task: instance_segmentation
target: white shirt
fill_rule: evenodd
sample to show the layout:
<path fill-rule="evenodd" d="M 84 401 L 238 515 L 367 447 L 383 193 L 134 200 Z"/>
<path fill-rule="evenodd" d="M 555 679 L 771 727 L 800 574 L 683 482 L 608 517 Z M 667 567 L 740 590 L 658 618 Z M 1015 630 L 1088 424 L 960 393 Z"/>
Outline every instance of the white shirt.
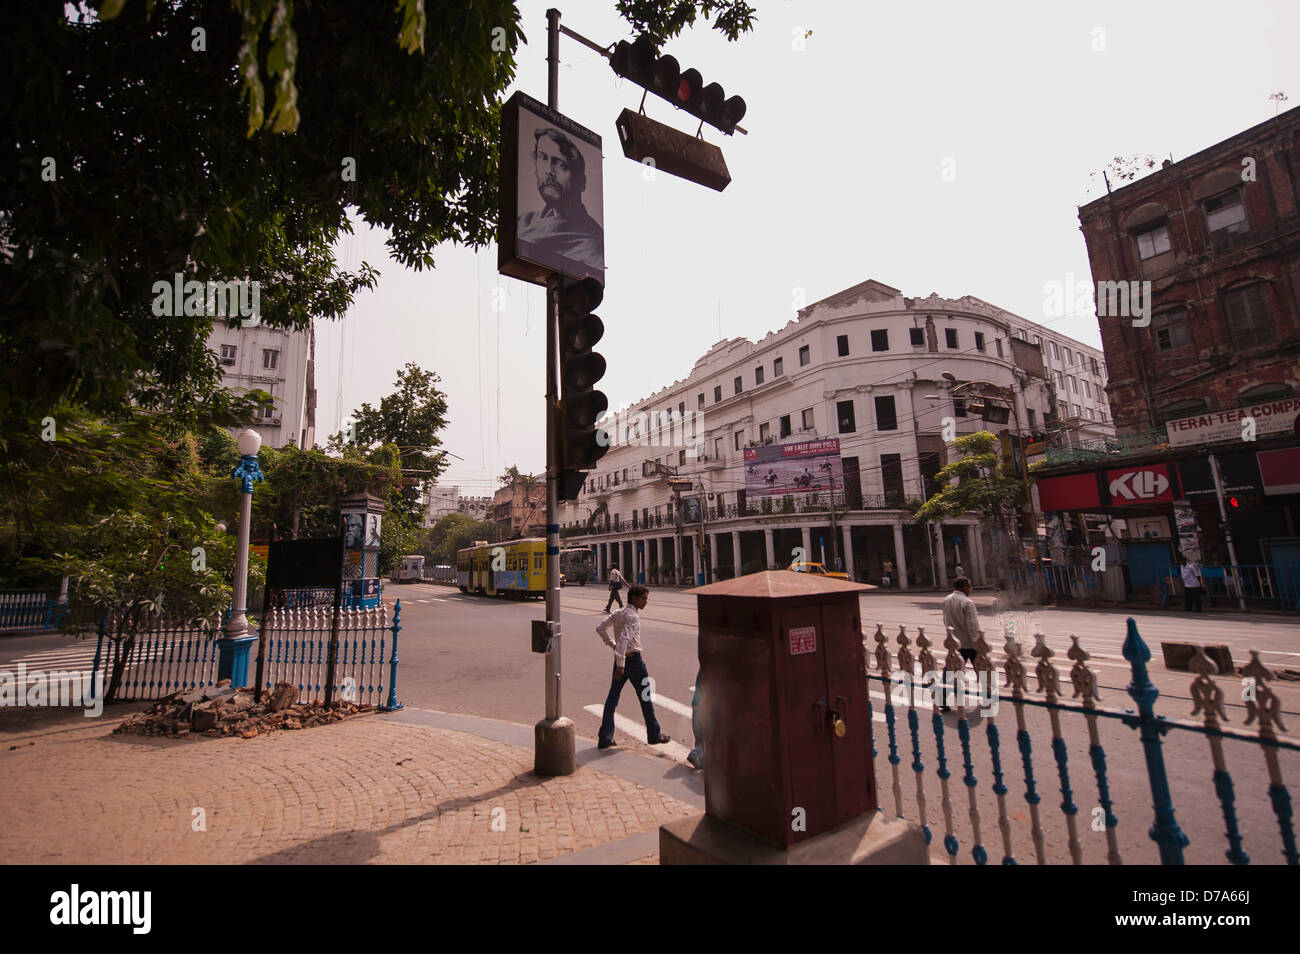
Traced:
<path fill-rule="evenodd" d="M 961 648 L 976 649 L 976 641 L 982 633 L 975 602 L 959 590 L 955 590 L 944 599 L 943 614 L 945 627 L 951 629 Z"/>
<path fill-rule="evenodd" d="M 605 643 L 614 649 L 616 665 L 622 668 L 625 664 L 626 655 L 630 652 L 641 652 L 639 613 L 635 607 L 630 605 L 612 613 L 595 628 L 597 632 Z M 609 636 L 611 626 L 614 631 L 614 637 Z"/>
<path fill-rule="evenodd" d="M 614 586 L 616 583 L 625 582 L 624 578 L 621 573 L 617 568 L 613 568 L 610 572 L 608 580 L 609 585 Z"/>
<path fill-rule="evenodd" d="M 1202 587 L 1201 577 L 1199 569 L 1194 562 L 1189 561 L 1188 563 L 1183 565 L 1180 570 L 1183 583 L 1185 587 Z"/>
<path fill-rule="evenodd" d="M 955 573 L 957 577 L 962 577 L 966 576 L 964 568 L 959 564 L 955 566 Z"/>

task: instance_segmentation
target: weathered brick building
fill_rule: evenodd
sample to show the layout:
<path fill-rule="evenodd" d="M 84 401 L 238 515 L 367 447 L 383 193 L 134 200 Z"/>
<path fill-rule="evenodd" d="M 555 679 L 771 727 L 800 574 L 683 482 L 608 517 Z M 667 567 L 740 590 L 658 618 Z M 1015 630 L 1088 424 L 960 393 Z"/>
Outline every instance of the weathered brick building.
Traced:
<path fill-rule="evenodd" d="M 1074 527 L 1091 514 L 1126 523 L 1111 571 L 1122 570 L 1127 591 L 1170 594 L 1181 587 L 1177 562 L 1182 555 L 1206 565 L 1203 579 L 1211 594 L 1232 601 L 1300 610 L 1300 257 L 1300 109 L 1293 109 L 1081 207 L 1079 213 L 1096 289 L 1098 319 L 1109 376 L 1107 394 L 1117 431 L 1116 440 L 1050 448 L 1036 484 L 1049 527 L 1062 527 L 1061 543 L 1083 543 Z M 1067 559 L 1061 546 L 1052 548 L 1054 561 Z"/>
<path fill-rule="evenodd" d="M 1299 107 L 1230 138 L 1085 205 L 1078 210 L 1095 282 L 1150 283 L 1144 318 L 1109 316 L 1104 293 L 1098 293 L 1099 324 L 1109 370 L 1108 399 L 1120 434 L 1158 428 L 1166 421 L 1293 394 L 1300 375 L 1300 124 Z"/>

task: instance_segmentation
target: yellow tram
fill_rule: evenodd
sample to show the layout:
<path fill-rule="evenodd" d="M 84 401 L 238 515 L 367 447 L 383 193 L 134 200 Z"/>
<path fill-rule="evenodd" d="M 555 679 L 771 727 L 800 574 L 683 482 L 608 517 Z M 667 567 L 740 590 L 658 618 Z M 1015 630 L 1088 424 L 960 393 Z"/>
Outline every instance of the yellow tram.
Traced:
<path fill-rule="evenodd" d="M 456 551 L 456 578 L 459 589 L 463 592 L 483 593 L 490 596 L 504 595 L 518 599 L 546 596 L 546 542 L 544 538 L 527 538 L 504 543 L 478 545 Z M 499 548 L 503 551 L 494 558 L 494 552 Z"/>

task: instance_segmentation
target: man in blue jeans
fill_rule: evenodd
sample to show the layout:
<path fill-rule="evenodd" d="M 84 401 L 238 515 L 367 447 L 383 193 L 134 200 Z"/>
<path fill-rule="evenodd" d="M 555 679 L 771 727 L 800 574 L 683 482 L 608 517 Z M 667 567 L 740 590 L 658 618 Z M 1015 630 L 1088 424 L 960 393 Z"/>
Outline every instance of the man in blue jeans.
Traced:
<path fill-rule="evenodd" d="M 649 676 L 641 654 L 639 611 L 645 608 L 648 601 L 648 589 L 641 585 L 630 586 L 627 606 L 611 614 L 597 626 L 596 630 L 604 642 L 615 650 L 615 661 L 611 687 L 604 705 L 603 716 L 598 739 L 598 748 L 604 749 L 614 746 L 614 715 L 624 684 L 631 680 L 638 694 L 646 728 L 647 741 L 651 744 L 665 744 L 671 739 L 660 730 L 651 699 L 653 683 Z"/>

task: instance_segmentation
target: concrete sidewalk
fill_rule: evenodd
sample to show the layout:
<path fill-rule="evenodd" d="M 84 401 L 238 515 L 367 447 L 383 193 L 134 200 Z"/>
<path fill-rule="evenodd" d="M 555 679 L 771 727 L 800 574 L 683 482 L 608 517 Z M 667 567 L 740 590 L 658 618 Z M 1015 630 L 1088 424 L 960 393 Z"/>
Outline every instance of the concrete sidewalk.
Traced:
<path fill-rule="evenodd" d="M 566 778 L 542 779 L 532 773 L 533 727 L 416 708 L 365 716 L 310 730 L 278 732 L 248 740 L 212 739 L 180 740 L 110 734 L 132 707 L 110 708 L 103 719 L 59 718 L 4 727 L 0 734 L 0 771 L 5 779 L 5 798 L 0 801 L 0 863 L 73 864 L 427 864 L 530 863 L 597 864 L 658 863 L 658 825 L 704 809 L 701 775 L 645 746 L 598 751 L 593 740 L 578 739 L 578 772 Z"/>

